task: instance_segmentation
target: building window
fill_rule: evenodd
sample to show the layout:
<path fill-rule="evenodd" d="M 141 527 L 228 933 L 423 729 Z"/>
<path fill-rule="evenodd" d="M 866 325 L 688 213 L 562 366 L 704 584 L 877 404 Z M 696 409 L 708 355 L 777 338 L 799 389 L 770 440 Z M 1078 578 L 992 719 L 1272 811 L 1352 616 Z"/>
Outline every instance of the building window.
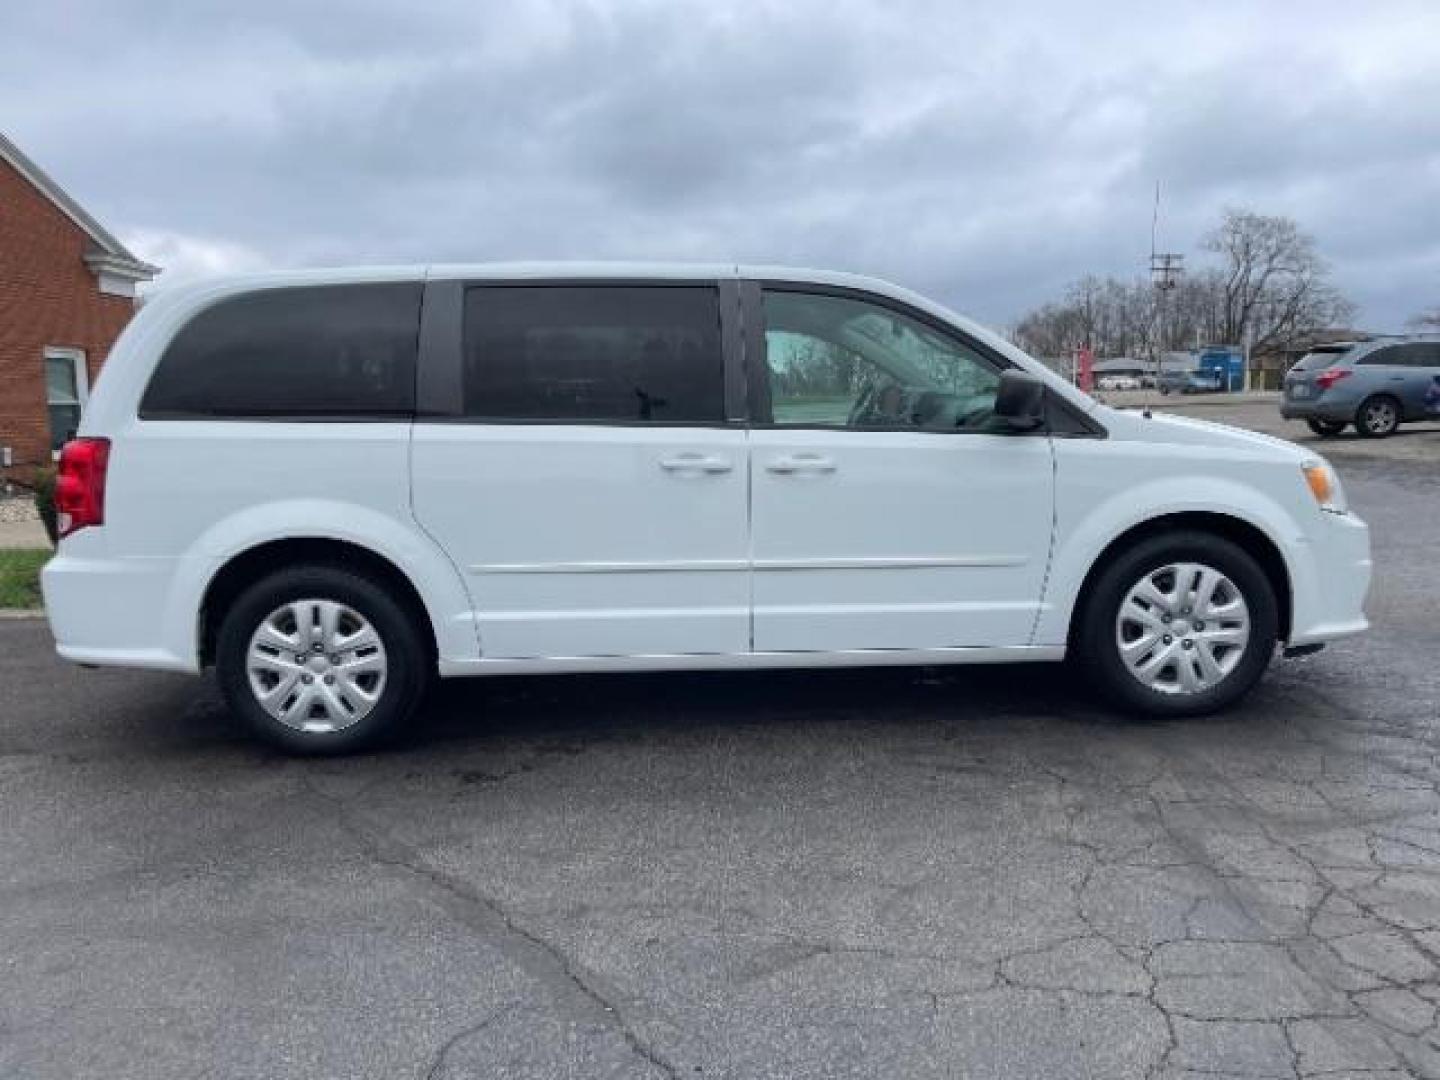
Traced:
<path fill-rule="evenodd" d="M 47 347 L 44 351 L 44 357 L 51 450 L 56 453 L 74 436 L 79 426 L 88 394 L 88 374 L 83 349 Z"/>

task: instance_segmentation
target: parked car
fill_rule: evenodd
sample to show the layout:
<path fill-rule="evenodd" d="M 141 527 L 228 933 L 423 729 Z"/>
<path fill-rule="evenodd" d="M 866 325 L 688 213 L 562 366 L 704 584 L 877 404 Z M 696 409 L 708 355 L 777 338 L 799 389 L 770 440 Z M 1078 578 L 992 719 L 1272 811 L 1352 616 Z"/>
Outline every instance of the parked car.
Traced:
<path fill-rule="evenodd" d="M 1325 461 L 1286 442 L 1188 419 L 1114 410 L 1091 399 L 1000 338 L 920 297 L 872 279 L 816 272 L 724 267 L 522 265 L 287 273 L 216 281 L 157 293 L 122 334 L 61 465 L 56 497 L 63 540 L 42 581 L 59 654 L 77 663 L 194 672 L 213 665 L 227 703 L 262 736 L 299 753 L 345 751 L 406 729 L 432 676 L 1074 660 L 1120 708 L 1160 715 L 1195 715 L 1230 706 L 1259 679 L 1279 645 L 1302 652 L 1365 629 L 1369 536 Z"/>
<path fill-rule="evenodd" d="M 1300 359 L 1285 376 L 1280 410 L 1283 418 L 1304 420 L 1313 431 L 1323 436 L 1339 435 L 1352 422 L 1360 435 L 1377 438 L 1392 435 L 1402 423 L 1436 418 L 1427 408 L 1427 395 L 1440 373 L 1440 335 L 1422 335 L 1401 339 L 1393 338 L 1318 348 Z"/>
<path fill-rule="evenodd" d="M 1163 396 L 1173 392 L 1184 394 L 1218 392 L 1224 389 L 1223 377 L 1219 372 L 1199 369 L 1186 371 L 1161 371 L 1157 381 L 1158 389 Z"/>
<path fill-rule="evenodd" d="M 1141 381 L 1137 376 L 1120 374 L 1122 375 L 1108 375 L 1100 377 L 1097 383 L 1098 390 L 1106 391 L 1131 391 L 1141 389 Z"/>

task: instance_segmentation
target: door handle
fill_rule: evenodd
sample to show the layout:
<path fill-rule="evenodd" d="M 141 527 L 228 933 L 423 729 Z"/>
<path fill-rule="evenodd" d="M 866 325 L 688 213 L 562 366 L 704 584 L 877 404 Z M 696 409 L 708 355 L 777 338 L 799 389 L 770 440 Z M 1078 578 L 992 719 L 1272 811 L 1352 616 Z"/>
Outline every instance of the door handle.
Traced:
<path fill-rule="evenodd" d="M 805 474 L 828 474 L 836 471 L 836 465 L 833 460 L 818 455 L 798 454 L 776 458 L 765 465 L 768 472 L 782 475 Z"/>
<path fill-rule="evenodd" d="M 669 472 L 702 472 L 708 474 L 722 474 L 732 471 L 732 463 L 726 458 L 690 453 L 684 453 L 661 459 L 659 463 L 660 467 Z"/>

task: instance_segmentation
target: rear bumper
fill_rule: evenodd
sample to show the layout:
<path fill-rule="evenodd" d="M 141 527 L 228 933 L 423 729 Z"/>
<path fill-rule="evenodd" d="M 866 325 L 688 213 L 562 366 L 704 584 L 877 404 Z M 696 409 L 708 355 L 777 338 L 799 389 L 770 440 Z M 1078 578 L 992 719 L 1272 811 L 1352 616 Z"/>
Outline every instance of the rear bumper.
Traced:
<path fill-rule="evenodd" d="M 179 634 L 168 615 L 175 560 L 146 558 L 120 559 L 61 553 L 42 571 L 41 582 L 46 610 L 59 655 L 66 660 L 92 666 L 112 666 L 184 672 L 198 671 L 192 624 L 189 634 Z"/>
<path fill-rule="evenodd" d="M 1354 420 L 1354 405 L 1344 402 L 1327 402 L 1322 398 L 1292 400 L 1283 398 L 1280 407 L 1281 416 L 1286 419 L 1303 420 L 1313 419 L 1348 423 Z"/>
<path fill-rule="evenodd" d="M 1370 626 L 1363 610 L 1373 570 L 1368 526 L 1356 515 L 1322 512 L 1322 522 L 1302 543 L 1292 566 L 1292 629 L 1286 644 L 1292 647 L 1326 643 L 1362 632 Z"/>

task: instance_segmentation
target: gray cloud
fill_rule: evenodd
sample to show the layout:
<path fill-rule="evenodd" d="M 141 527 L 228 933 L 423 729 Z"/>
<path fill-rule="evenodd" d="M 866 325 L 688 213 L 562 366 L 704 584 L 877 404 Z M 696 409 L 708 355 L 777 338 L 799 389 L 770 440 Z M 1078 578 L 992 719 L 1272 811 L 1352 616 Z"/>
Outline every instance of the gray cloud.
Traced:
<path fill-rule="evenodd" d="M 235 4 L 53 0 L 8 9 L 0 50 L 0 125 L 119 233 L 182 276 L 231 268 L 361 261 L 548 257 L 685 258 L 788 262 L 882 273 L 993 323 L 1006 323 L 1083 272 L 1130 274 L 1144 268 L 1154 181 L 1164 183 L 1163 245 L 1200 259 L 1196 241 L 1228 203 L 1294 216 L 1316 236 L 1368 325 L 1390 329 L 1440 296 L 1440 70 L 1433 65 L 1440 13 L 1433 3 L 1243 3 L 958 5 L 935 2 L 582 2 L 393 4 L 263 0 Z"/>

